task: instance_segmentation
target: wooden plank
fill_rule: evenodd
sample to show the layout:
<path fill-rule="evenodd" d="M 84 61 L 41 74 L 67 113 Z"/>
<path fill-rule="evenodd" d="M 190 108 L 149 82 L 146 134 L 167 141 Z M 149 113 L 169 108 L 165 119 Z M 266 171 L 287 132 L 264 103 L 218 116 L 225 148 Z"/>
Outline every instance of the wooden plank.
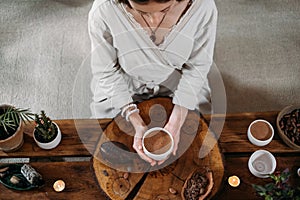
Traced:
<path fill-rule="evenodd" d="M 18 191 L 6 188 L 4 185 L 0 184 L 0 200 L 17 199 L 27 200 L 36 199 L 100 199 L 98 200 L 105 199 L 101 193 L 94 179 L 93 174 L 90 167 L 90 162 L 88 161 L 86 162 L 60 162 L 30 163 L 42 176 L 45 181 L 45 185 L 41 188 L 31 190 L 27 191 Z M 53 190 L 53 184 L 57 179 L 61 179 L 65 182 L 66 186 L 64 191 L 58 193 Z"/>
<path fill-rule="evenodd" d="M 142 173 L 129 173 L 120 171 L 112 168 L 107 165 L 103 164 L 102 161 L 98 160 L 97 158 L 93 158 L 93 170 L 95 175 L 101 191 L 105 191 L 105 196 L 107 196 L 111 199 L 115 200 L 126 199 L 127 196 L 131 193 L 134 188 L 134 186 L 138 184 L 139 180 L 140 181 L 144 174 Z M 126 173 L 128 177 L 124 177 Z"/>
<path fill-rule="evenodd" d="M 285 144 L 279 136 L 277 130 L 276 123 L 276 119 L 278 112 L 258 112 L 256 113 L 242 113 L 230 114 L 226 115 L 226 119 L 224 125 L 219 141 L 221 149 L 223 153 L 249 153 L 257 150 L 261 148 L 256 146 L 249 142 L 247 135 L 247 129 L 251 122 L 257 119 L 264 119 L 270 122 L 273 127 L 275 132 L 274 137 L 270 144 L 269 144 L 263 148 L 270 151 L 277 153 L 295 153 L 300 152 L 300 150 L 296 150 L 292 149 Z M 206 115 L 205 117 L 209 122 L 211 119 L 211 117 L 223 119 L 221 118 L 225 116 L 217 116 L 219 115 L 212 116 Z"/>
<path fill-rule="evenodd" d="M 226 156 L 225 161 L 225 179 L 223 188 L 220 192 L 214 199 L 228 199 L 235 200 L 233 199 L 239 200 L 242 198 L 244 200 L 260 199 L 256 194 L 255 190 L 252 188 L 251 184 L 256 184 L 263 185 L 267 183 L 272 182 L 272 179 L 268 178 L 264 179 L 262 178 L 258 178 L 251 174 L 248 168 L 248 157 L 232 157 Z M 282 171 L 288 167 L 291 173 L 290 182 L 293 186 L 300 186 L 299 178 L 296 173 L 297 170 L 300 165 L 300 155 L 294 156 L 276 156 L 277 164 L 276 171 L 278 170 Z M 237 175 L 241 181 L 240 185 L 236 188 L 231 187 L 227 182 L 228 177 L 233 175 Z"/>
<path fill-rule="evenodd" d="M 102 132 L 101 127 L 102 131 L 111 120 L 111 119 L 94 120 L 88 119 L 81 119 L 79 120 L 54 120 L 59 126 L 61 130 L 62 134 L 62 140 L 60 144 L 54 149 L 50 150 L 44 150 L 38 147 L 34 141 L 32 136 L 34 127 L 33 123 L 25 125 L 24 136 L 24 145 L 17 152 L 7 153 L 0 151 L 0 157 L 4 158 L 11 157 L 9 158 L 18 157 L 46 157 L 69 156 L 90 156 L 93 151 L 98 139 Z"/>

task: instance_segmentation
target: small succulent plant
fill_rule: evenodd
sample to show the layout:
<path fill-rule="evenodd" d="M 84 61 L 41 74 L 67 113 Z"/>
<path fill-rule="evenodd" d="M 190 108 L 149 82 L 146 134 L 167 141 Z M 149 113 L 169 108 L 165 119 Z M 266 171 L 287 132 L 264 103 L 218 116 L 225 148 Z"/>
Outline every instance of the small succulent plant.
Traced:
<path fill-rule="evenodd" d="M 42 110 L 40 114 L 35 114 L 35 124 L 36 122 L 35 129 L 35 133 L 38 138 L 43 140 L 42 142 L 52 141 L 50 140 L 55 137 L 57 133 L 57 129 L 55 125 L 49 117 L 47 116 L 46 115 L 45 111 Z"/>

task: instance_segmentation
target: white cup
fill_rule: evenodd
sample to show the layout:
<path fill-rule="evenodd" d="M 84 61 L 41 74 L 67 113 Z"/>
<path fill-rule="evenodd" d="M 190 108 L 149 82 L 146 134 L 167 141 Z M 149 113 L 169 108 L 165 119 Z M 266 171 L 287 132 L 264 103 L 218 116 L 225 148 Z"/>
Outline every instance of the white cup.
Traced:
<path fill-rule="evenodd" d="M 264 146 L 270 143 L 271 142 L 274 135 L 274 130 L 271 124 L 267 121 L 262 119 L 260 119 L 253 121 L 249 126 L 247 131 L 247 135 L 250 142 L 255 145 L 258 146 Z M 263 131 L 255 134 L 259 134 L 259 136 L 267 134 L 269 134 L 264 131 L 269 131 L 271 132 L 270 137 L 261 139 L 256 138 L 251 131 L 251 127 L 253 126 L 253 127 L 258 125 L 259 122 L 262 127 L 261 131 Z"/>
<path fill-rule="evenodd" d="M 268 178 L 269 176 L 269 174 L 271 174 L 275 171 L 276 167 L 276 160 L 274 156 L 269 152 L 265 150 L 257 150 L 251 155 L 248 161 L 248 167 L 251 173 L 255 176 L 261 178 Z"/>
<path fill-rule="evenodd" d="M 143 150 L 145 154 L 146 155 L 151 158 L 157 161 L 160 161 L 166 159 L 172 152 L 174 148 L 174 141 L 173 137 L 170 132 L 163 128 L 159 127 L 155 127 L 146 131 L 143 136 L 142 140 L 142 144 Z M 166 134 L 170 137 L 171 145 L 167 146 L 161 148 L 162 151 L 163 149 L 163 153 L 150 152 L 145 146 L 145 137 L 146 139 L 148 135 L 152 133 L 153 135 L 155 132 L 159 132 L 160 131 Z"/>

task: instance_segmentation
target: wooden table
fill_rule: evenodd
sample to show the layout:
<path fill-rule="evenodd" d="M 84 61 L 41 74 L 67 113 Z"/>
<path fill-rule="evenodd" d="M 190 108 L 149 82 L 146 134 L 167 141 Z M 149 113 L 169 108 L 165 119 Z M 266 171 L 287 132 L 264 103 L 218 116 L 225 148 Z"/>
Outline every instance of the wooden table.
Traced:
<path fill-rule="evenodd" d="M 290 183 L 300 186 L 300 177 L 297 176 L 296 172 L 300 165 L 300 151 L 293 150 L 284 143 L 283 142 L 277 133 L 276 123 L 276 119 L 278 112 L 265 112 L 261 113 L 247 113 L 231 114 L 227 115 L 223 130 L 219 142 L 220 146 L 225 158 L 225 179 L 232 175 L 236 175 L 240 177 L 241 181 L 241 185 L 239 187 L 235 188 L 230 187 L 225 181 L 223 189 L 219 194 L 219 199 L 257 199 L 255 192 L 252 188 L 251 184 L 258 184 L 263 185 L 271 181 L 271 179 L 263 179 L 253 176 L 248 169 L 248 160 L 253 152 L 260 149 L 264 149 L 271 152 L 275 156 L 277 163 L 276 169 L 281 171 L 288 167 L 291 173 Z M 249 124 L 256 119 L 264 119 L 268 121 L 273 125 L 275 132 L 274 138 L 268 146 L 260 147 L 254 146 L 248 141 L 246 132 Z"/>
<path fill-rule="evenodd" d="M 83 145 L 77 133 L 78 130 L 87 132 L 89 137 L 85 138 L 92 143 L 97 141 L 101 133 L 99 130 L 99 124 L 104 131 L 111 119 L 103 119 L 96 123 L 95 120 L 76 120 L 77 128 L 75 126 L 74 120 L 55 120 L 60 127 L 63 135 L 62 143 L 56 148 L 50 151 L 42 150 L 37 147 L 32 137 L 33 128 L 32 125 L 27 125 L 25 131 L 25 143 L 19 151 L 8 154 L 0 151 L 0 158 L 31 158 L 31 164 L 35 169 L 41 173 L 47 184 L 42 188 L 29 191 L 16 191 L 8 189 L 4 186 L 0 184 L 0 199 L 74 199 L 105 199 L 102 194 L 98 186 L 92 170 L 90 160 L 91 154 L 87 149 L 92 148 Z M 300 178 L 296 176 L 295 171 L 300 165 L 300 152 L 291 149 L 283 143 L 276 133 L 274 139 L 268 146 L 262 147 L 256 147 L 248 142 L 246 135 L 246 131 L 249 124 L 255 119 L 261 118 L 270 121 L 275 128 L 275 122 L 278 112 L 267 112 L 263 113 L 249 113 L 231 114 L 227 115 L 224 127 L 219 142 L 220 147 L 224 155 L 225 167 L 225 175 L 223 187 L 214 199 L 257 199 L 255 192 L 251 186 L 252 183 L 259 184 L 263 184 L 271 180 L 257 178 L 251 175 L 247 167 L 248 159 L 252 152 L 259 149 L 265 149 L 271 152 L 275 155 L 277 162 L 277 169 L 281 170 L 288 167 L 292 173 L 291 183 L 295 185 L 300 185 Z M 227 177 L 234 174 L 241 178 L 241 183 L 239 187 L 235 188 L 230 187 L 227 183 Z M 53 183 L 59 179 L 63 179 L 66 184 L 66 189 L 60 193 L 56 193 L 52 188 Z M 82 161 L 77 161 L 67 162 L 63 158 L 77 157 L 86 158 Z M 209 121 L 210 116 L 205 116 Z"/>

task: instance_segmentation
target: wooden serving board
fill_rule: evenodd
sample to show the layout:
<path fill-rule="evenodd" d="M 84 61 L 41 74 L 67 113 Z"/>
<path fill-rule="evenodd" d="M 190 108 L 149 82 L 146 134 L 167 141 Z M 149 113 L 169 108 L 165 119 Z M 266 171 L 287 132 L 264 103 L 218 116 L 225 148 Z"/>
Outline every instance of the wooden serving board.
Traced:
<path fill-rule="evenodd" d="M 163 168 L 156 166 L 152 167 L 137 156 L 132 160 L 134 166 L 142 170 L 146 169 L 151 172 L 130 173 L 126 173 L 126 164 L 122 163 L 120 168 L 109 167 L 109 163 L 101 156 L 100 149 L 103 143 L 109 141 L 117 141 L 126 145 L 131 152 L 134 153 L 132 146 L 133 142 L 134 129 L 129 122 L 118 116 L 109 124 L 98 142 L 92 162 L 92 165 L 97 182 L 107 197 L 114 200 L 134 199 L 139 200 L 159 199 L 163 200 L 172 199 L 172 200 L 181 199 L 181 190 L 188 176 L 197 169 L 207 167 L 211 169 L 213 173 L 214 186 L 211 193 L 208 198 L 212 198 L 220 188 L 223 180 L 224 170 L 223 158 L 217 142 L 206 157 L 200 159 L 198 156 L 201 145 L 209 145 L 203 143 L 204 139 L 208 134 L 212 134 L 209 130 L 207 125 L 201 117 L 195 112 L 189 112 L 186 120 L 181 130 L 181 137 L 177 154 L 181 156 L 178 158 L 171 156 Z M 155 98 L 143 102 L 138 105 L 141 116 L 149 127 L 159 126 L 163 127 L 171 113 L 173 105 L 169 98 Z M 178 192 L 174 195 L 169 191 L 169 187 L 174 189 Z"/>

